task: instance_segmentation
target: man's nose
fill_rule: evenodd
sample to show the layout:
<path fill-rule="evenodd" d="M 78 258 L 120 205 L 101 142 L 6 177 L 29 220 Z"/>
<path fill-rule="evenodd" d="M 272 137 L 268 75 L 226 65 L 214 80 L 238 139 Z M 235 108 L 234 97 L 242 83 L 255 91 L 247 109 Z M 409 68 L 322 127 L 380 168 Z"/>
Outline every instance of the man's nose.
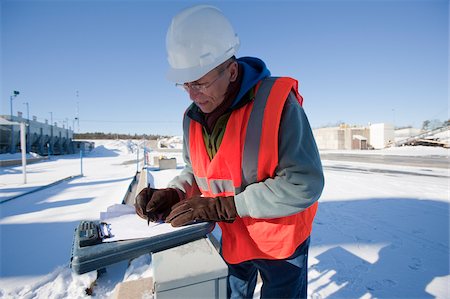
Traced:
<path fill-rule="evenodd" d="M 194 88 L 188 88 L 188 93 L 191 100 L 195 100 L 201 93 L 201 92 Z"/>

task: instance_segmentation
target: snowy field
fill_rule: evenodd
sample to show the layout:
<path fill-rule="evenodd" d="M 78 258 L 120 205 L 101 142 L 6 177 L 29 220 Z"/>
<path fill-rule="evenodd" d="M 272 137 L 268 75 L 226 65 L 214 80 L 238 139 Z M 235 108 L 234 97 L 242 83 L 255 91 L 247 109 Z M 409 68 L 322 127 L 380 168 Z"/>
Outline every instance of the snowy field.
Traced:
<path fill-rule="evenodd" d="M 312 298 L 450 298 L 449 230 L 450 201 L 448 168 L 428 168 L 323 160 L 326 183 L 315 221 L 309 258 L 309 294 Z M 0 298 L 85 298 L 84 290 L 96 277 L 95 271 L 81 276 L 73 274 L 68 266 L 74 229 L 81 220 L 96 220 L 107 207 L 121 202 L 137 169 L 135 152 L 130 152 L 126 141 L 96 141 L 96 148 L 83 159 L 83 177 L 75 177 L 53 186 L 0 204 Z M 28 165 L 27 185 L 23 184 L 21 166 L 0 168 L 0 201 L 80 173 L 81 168 L 79 155 L 54 157 L 50 160 Z M 100 276 L 94 289 L 94 298 L 109 298 L 118 282 L 151 276 L 149 254 L 132 261 L 130 266 L 126 261 L 107 268 L 106 274 Z M 439 148 L 407 147 L 380 151 L 361 151 L 357 154 L 389 154 L 413 156 L 443 156 L 448 158 L 448 150 Z M 181 169 L 152 172 L 156 187 L 164 187 Z M 164 156 L 174 156 L 182 167 L 179 151 L 172 155 L 165 151 Z"/>

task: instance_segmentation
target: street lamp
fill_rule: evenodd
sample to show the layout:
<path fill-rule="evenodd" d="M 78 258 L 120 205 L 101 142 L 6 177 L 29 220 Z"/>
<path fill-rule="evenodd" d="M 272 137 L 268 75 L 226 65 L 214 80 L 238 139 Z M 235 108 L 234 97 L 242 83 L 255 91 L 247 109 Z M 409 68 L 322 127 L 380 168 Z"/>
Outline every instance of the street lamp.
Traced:
<path fill-rule="evenodd" d="M 13 99 L 17 97 L 20 93 L 19 91 L 13 91 L 13 95 L 10 96 L 10 105 L 11 121 L 13 121 Z M 14 127 L 12 124 L 11 129 L 11 145 L 10 152 L 11 154 L 15 153 L 14 138 Z"/>
<path fill-rule="evenodd" d="M 53 116 L 52 112 L 49 112 L 50 114 L 51 121 L 50 122 L 51 138 L 50 136 L 49 149 L 50 150 L 49 157 L 52 153 L 53 155 Z"/>
<path fill-rule="evenodd" d="M 27 125 L 28 123 L 26 138 L 27 141 L 26 150 L 28 153 L 30 150 L 30 133 L 29 135 L 30 130 L 30 126 L 29 109 L 29 103 L 27 102 L 22 103 L 25 104 L 27 109 Z"/>

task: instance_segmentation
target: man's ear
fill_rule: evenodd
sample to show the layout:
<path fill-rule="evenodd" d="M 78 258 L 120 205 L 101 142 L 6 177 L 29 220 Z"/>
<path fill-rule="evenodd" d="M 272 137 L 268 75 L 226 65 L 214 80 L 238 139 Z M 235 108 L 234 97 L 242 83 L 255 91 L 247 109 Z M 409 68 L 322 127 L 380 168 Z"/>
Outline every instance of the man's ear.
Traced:
<path fill-rule="evenodd" d="M 237 77 L 238 77 L 238 73 L 239 69 L 237 61 L 235 61 L 230 65 L 229 69 L 230 73 L 230 82 L 232 82 L 236 81 Z"/>

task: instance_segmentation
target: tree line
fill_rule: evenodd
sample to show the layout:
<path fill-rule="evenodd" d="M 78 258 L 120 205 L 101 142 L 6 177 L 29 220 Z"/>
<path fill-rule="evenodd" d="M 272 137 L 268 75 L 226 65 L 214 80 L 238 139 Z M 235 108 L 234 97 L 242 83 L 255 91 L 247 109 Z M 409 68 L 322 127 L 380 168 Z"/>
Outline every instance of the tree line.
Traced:
<path fill-rule="evenodd" d="M 92 132 L 88 132 L 86 133 L 74 133 L 73 135 L 73 139 L 107 139 L 137 139 L 156 140 L 162 138 L 166 138 L 171 136 L 167 136 L 155 134 L 122 134 L 114 133 Z"/>
<path fill-rule="evenodd" d="M 436 129 L 441 127 L 448 126 L 450 125 L 450 120 L 443 121 L 443 122 L 437 119 L 433 119 L 431 120 L 427 120 L 423 121 L 422 128 L 422 129 L 427 131 Z"/>

